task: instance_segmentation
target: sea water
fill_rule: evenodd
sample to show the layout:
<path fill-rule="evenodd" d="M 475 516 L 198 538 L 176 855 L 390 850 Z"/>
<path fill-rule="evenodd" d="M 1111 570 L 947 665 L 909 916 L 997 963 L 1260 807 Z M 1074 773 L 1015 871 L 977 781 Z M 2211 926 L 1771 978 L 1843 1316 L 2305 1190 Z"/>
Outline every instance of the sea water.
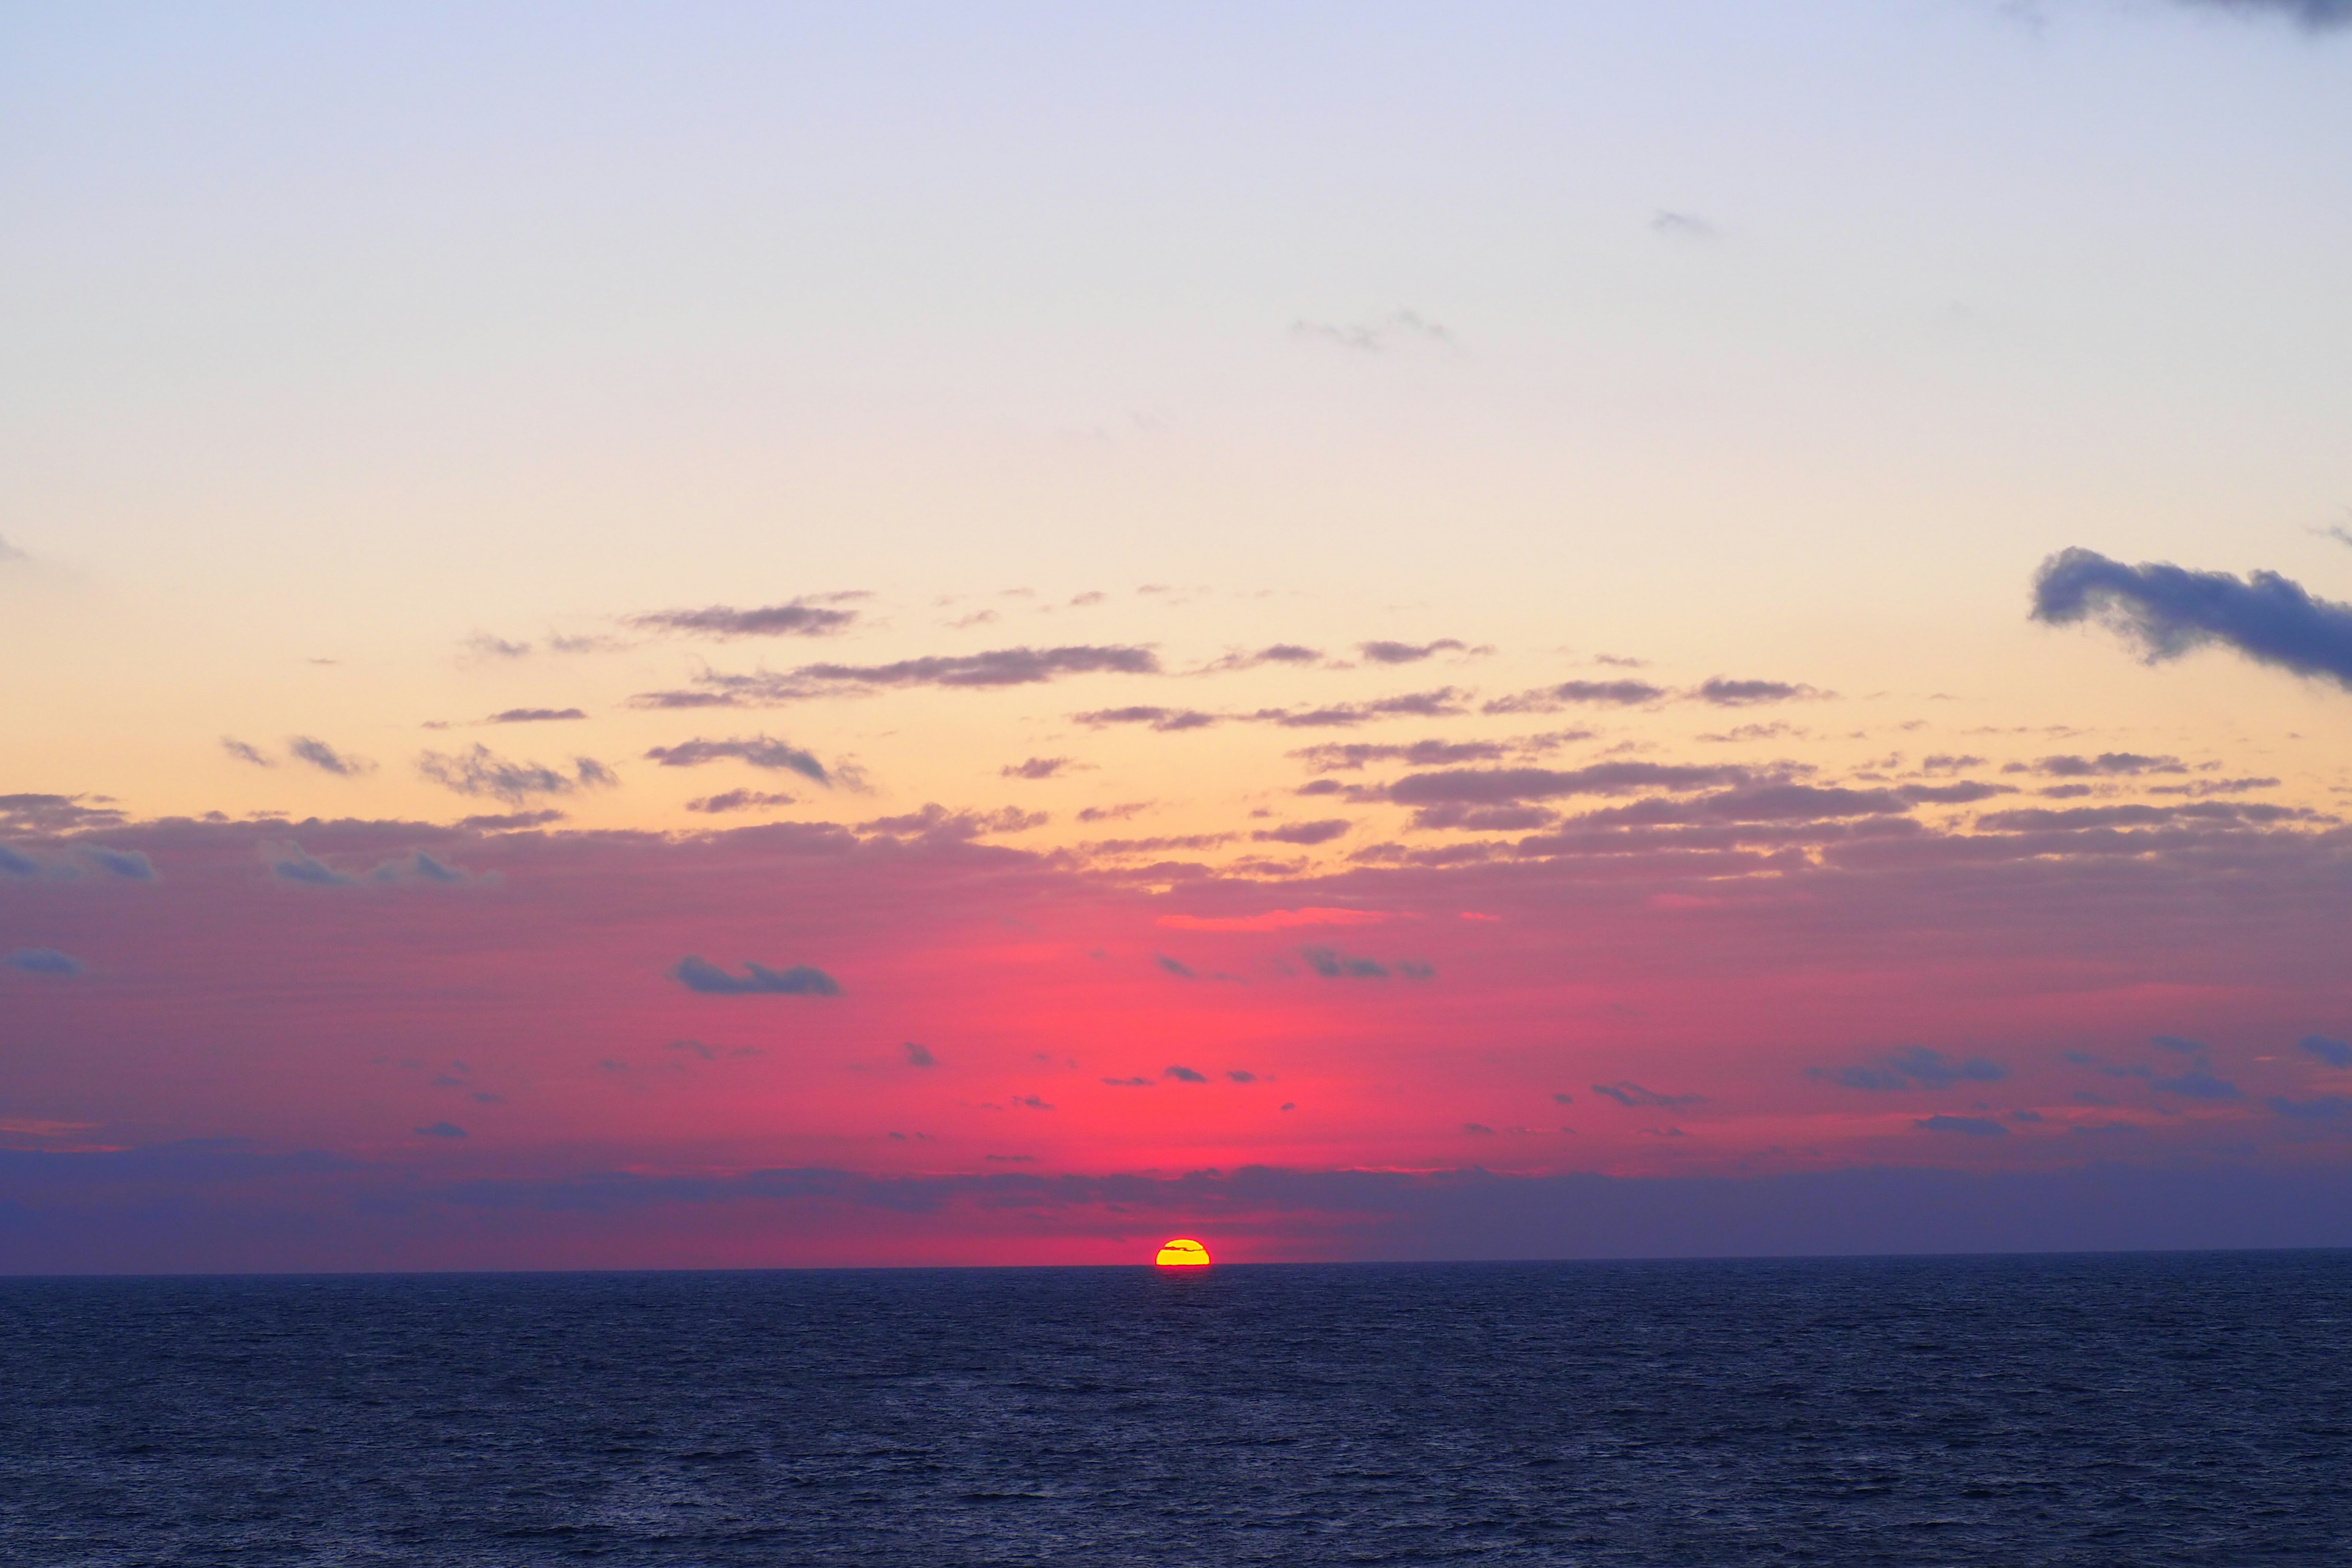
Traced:
<path fill-rule="evenodd" d="M 2352 1253 L 1698 1262 L 370 1277 L 0 1280 L 0 1563 L 48 1564 L 2147 1564 L 2352 1563 Z"/>

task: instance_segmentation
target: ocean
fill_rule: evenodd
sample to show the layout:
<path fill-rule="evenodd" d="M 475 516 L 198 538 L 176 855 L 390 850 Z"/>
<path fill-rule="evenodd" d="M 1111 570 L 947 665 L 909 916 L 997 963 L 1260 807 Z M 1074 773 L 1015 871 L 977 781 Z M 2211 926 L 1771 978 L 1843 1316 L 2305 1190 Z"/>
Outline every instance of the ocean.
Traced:
<path fill-rule="evenodd" d="M 2352 1252 L 1801 1260 L 1000 1269 L 0 1280 L 0 1562 L 10 1565 L 453 1564 L 1066 1564 L 2115 1565 L 2352 1563 Z"/>

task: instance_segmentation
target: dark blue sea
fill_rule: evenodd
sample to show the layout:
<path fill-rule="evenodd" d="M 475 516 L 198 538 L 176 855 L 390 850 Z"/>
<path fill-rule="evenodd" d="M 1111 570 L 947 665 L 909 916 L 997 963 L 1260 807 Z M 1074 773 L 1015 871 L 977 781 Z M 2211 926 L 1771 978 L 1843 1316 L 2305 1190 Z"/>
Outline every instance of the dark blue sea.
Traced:
<path fill-rule="evenodd" d="M 2120 1564 L 2352 1563 L 2352 1253 L 1787 1261 L 1250 1267 L 1169 1275 L 1142 1268 L 0 1281 L 0 1563 L 58 1564 Z"/>

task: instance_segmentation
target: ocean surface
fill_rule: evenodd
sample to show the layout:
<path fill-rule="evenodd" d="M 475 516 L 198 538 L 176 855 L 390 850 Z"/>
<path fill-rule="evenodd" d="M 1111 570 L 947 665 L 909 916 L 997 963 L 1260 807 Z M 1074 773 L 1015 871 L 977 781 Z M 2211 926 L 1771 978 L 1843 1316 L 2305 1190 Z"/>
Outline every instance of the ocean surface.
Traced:
<path fill-rule="evenodd" d="M 34 1564 L 2150 1564 L 2352 1563 L 2352 1253 L 1845 1260 L 1093 1269 L 0 1280 L 0 1563 Z"/>

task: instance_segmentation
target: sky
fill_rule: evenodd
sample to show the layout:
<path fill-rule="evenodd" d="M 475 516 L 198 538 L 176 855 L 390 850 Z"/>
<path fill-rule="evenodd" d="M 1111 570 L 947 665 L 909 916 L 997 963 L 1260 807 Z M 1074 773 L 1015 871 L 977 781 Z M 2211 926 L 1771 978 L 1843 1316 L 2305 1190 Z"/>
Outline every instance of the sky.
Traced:
<path fill-rule="evenodd" d="M 2352 8 L 2336 0 L 1596 0 L 1573 5 L 74 5 L 0 13 L 0 1272 L 1138 1263 L 1176 1234 L 1230 1261 L 2352 1245 Z"/>

